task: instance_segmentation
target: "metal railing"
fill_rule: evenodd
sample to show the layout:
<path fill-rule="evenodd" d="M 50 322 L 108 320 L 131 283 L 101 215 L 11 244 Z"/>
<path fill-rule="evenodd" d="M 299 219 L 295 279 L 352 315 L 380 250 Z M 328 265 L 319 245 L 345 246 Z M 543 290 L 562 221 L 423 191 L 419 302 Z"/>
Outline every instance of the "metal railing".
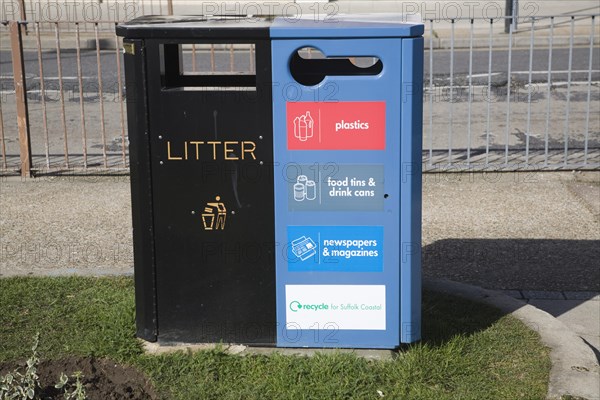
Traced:
<path fill-rule="evenodd" d="M 427 20 L 429 49 L 426 62 L 424 141 L 426 170 L 460 170 L 483 169 L 511 170 L 520 169 L 596 169 L 600 167 L 600 97 L 597 89 L 600 78 L 597 15 L 557 16 L 523 18 L 520 22 L 522 27 L 529 26 L 527 36 L 517 35 L 512 30 L 506 35 L 502 34 L 502 19 L 455 19 L 443 22 L 449 25 L 449 37 L 445 46 L 435 46 L 436 21 Z M 462 55 L 465 72 L 461 77 L 456 75 L 457 54 Z M 435 66 L 445 65 L 449 64 L 447 77 L 441 80 Z M 457 41 L 456 26 L 462 24 L 463 36 Z M 523 69 L 515 68 L 515 54 L 519 57 Z M 449 48 L 449 55 L 444 56 L 443 47 Z M 574 60 L 584 68 L 575 68 Z M 561 67 L 556 68 L 559 55 Z M 473 45 L 478 41 L 478 50 Z M 475 57 L 478 67 L 475 71 Z"/>
<path fill-rule="evenodd" d="M 519 22 L 522 31 L 504 34 L 502 17 L 495 19 L 426 20 L 425 52 L 423 168 L 428 171 L 600 169 L 600 63 L 598 14 L 522 18 Z M 114 21 L 108 31 L 105 21 L 81 22 L 13 22 L 0 27 L 2 37 L 10 38 L 11 48 L 3 48 L 0 53 L 0 172 L 28 174 L 27 166 L 38 173 L 78 169 L 84 171 L 126 171 L 128 167 L 124 82 L 120 39 L 114 33 Z M 253 71 L 253 48 L 240 46 L 190 46 L 184 48 L 184 68 L 208 73 Z M 14 50 L 23 47 L 22 57 L 17 57 Z M 22 148 L 30 140 L 30 161 L 27 149 Z"/>

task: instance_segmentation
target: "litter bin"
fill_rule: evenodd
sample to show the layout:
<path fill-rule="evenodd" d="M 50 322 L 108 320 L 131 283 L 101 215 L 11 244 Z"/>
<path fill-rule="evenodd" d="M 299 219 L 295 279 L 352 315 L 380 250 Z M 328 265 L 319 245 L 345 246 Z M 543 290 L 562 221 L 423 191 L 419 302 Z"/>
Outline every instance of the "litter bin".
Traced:
<path fill-rule="evenodd" d="M 124 37 L 133 216 L 137 335 L 147 340 L 169 342 L 224 342 L 287 347 L 328 347 L 391 348 L 420 339 L 420 259 L 423 24 L 388 15 L 338 16 L 331 20 L 271 17 L 143 17 L 118 26 L 117 33 Z"/>

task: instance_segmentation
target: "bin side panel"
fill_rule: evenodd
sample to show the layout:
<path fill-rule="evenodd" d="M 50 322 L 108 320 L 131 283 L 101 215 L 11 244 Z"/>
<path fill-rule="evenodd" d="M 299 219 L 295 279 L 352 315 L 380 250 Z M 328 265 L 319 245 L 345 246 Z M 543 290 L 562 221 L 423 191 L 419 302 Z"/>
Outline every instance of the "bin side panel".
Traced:
<path fill-rule="evenodd" d="M 272 144 L 272 118 L 270 74 L 270 42 L 265 40 L 256 40 L 256 88 L 219 87 L 163 87 L 161 83 L 159 40 L 146 40 L 149 53 L 150 111 L 150 127 L 154 196 L 159 334 L 159 342 L 217 342 L 272 345 L 274 341 L 275 319 L 275 291 L 273 215 Z"/>
<path fill-rule="evenodd" d="M 398 245 L 400 238 L 400 156 L 402 42 L 401 38 L 367 39 L 308 39 L 273 40 L 275 185 L 277 285 L 278 347 L 293 347 L 396 348 L 400 343 L 400 250 Z M 373 56 L 383 61 L 381 74 L 364 76 L 330 75 L 315 87 L 298 84 L 291 75 L 289 64 L 291 55 L 302 47 L 315 47 L 328 57 Z M 373 182 L 374 197 L 354 197 L 361 183 L 333 195 L 328 179 Z M 344 240 L 368 240 L 368 247 L 351 247 L 354 257 L 332 256 L 331 250 L 348 255 L 338 243 Z M 312 180 L 319 194 L 313 195 L 312 188 L 304 194 L 299 189 Z M 385 138 L 381 141 L 379 129 L 384 129 Z M 353 141 L 347 140 L 342 135 L 353 135 Z M 352 192 L 352 197 L 342 195 Z"/>
<path fill-rule="evenodd" d="M 143 40 L 134 40 L 126 39 L 124 40 L 133 50 L 133 54 L 125 52 L 124 63 L 127 85 L 127 111 L 129 146 L 130 172 L 133 230 L 136 319 L 137 336 L 148 341 L 157 341 L 156 288 L 152 202 L 152 190 L 150 156 L 150 146 L 148 132 L 147 90 L 145 53 Z"/>
<path fill-rule="evenodd" d="M 401 342 L 406 343 L 417 341 L 421 339 L 421 220 L 422 186 L 422 168 L 421 153 L 422 149 L 423 67 L 423 38 L 402 39 L 402 57 L 405 61 L 402 65 L 402 90 L 401 155 L 402 164 L 401 171 L 401 253 L 401 316 Z"/>

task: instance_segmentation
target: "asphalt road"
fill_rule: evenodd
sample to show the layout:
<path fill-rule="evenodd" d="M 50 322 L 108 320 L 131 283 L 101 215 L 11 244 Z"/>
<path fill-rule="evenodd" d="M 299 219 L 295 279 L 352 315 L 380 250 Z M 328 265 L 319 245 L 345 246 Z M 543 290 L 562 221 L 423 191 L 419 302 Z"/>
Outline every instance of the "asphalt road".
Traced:
<path fill-rule="evenodd" d="M 449 86 L 451 73 L 454 85 L 467 84 L 469 74 L 469 51 L 460 49 L 455 51 L 452 70 L 451 65 L 452 58 L 450 50 L 435 50 L 433 57 L 433 72 L 434 84 L 438 86 Z M 508 50 L 495 50 L 492 54 L 491 75 L 489 67 L 489 50 L 476 48 L 473 52 L 472 63 L 472 84 L 486 84 L 490 75 L 494 86 L 503 86 L 507 80 Z M 107 93 L 116 93 L 118 88 L 117 54 L 115 50 L 100 51 L 100 57 L 103 91 Z M 98 92 L 98 79 L 97 56 L 94 50 L 81 51 L 81 74 L 85 92 Z M 63 89 L 67 91 L 78 91 L 78 79 L 77 56 L 73 49 L 61 53 Z M 530 59 L 529 49 L 518 49 L 512 51 L 512 61 L 511 76 L 513 81 L 528 82 Z M 589 47 L 573 48 L 571 81 L 584 81 L 588 80 L 589 58 Z M 552 54 L 552 82 L 568 81 L 569 59 L 569 48 L 554 48 Z M 46 90 L 59 90 L 57 58 L 56 51 L 43 53 L 43 64 Z M 547 82 L 548 49 L 537 49 L 533 51 L 532 66 L 532 82 Z M 12 69 L 9 51 L 3 49 L 0 53 L 0 91 L 13 91 Z M 39 89 L 39 66 L 36 51 L 26 51 L 24 55 L 29 90 Z M 215 57 L 215 66 L 217 71 L 230 72 L 230 51 L 217 51 Z M 234 71 L 247 71 L 250 65 L 248 52 L 236 51 L 234 58 Z M 199 71 L 210 70 L 210 53 L 199 50 L 196 54 L 196 66 Z M 600 81 L 600 51 L 594 49 L 592 81 Z M 429 52 L 425 52 L 424 75 L 427 84 L 429 77 L 430 56 Z M 184 55 L 184 65 L 187 70 L 192 70 L 192 54 L 189 52 Z"/>

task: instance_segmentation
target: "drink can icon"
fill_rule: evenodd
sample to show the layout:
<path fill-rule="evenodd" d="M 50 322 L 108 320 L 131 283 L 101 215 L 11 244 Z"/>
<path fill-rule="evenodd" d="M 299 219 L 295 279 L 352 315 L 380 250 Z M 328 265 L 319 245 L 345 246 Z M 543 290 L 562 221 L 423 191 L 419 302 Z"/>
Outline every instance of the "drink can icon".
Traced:
<path fill-rule="evenodd" d="M 305 196 L 305 185 L 301 183 L 298 183 L 294 184 L 294 200 L 297 201 L 303 201 Z"/>
<path fill-rule="evenodd" d="M 305 187 L 306 189 L 306 199 L 309 200 L 314 200 L 316 197 L 316 188 L 315 181 L 310 180 L 308 181 L 307 182 Z"/>
<path fill-rule="evenodd" d="M 297 183 L 299 183 L 305 185 L 307 183 L 308 179 L 306 175 L 299 175 L 297 178 Z"/>

